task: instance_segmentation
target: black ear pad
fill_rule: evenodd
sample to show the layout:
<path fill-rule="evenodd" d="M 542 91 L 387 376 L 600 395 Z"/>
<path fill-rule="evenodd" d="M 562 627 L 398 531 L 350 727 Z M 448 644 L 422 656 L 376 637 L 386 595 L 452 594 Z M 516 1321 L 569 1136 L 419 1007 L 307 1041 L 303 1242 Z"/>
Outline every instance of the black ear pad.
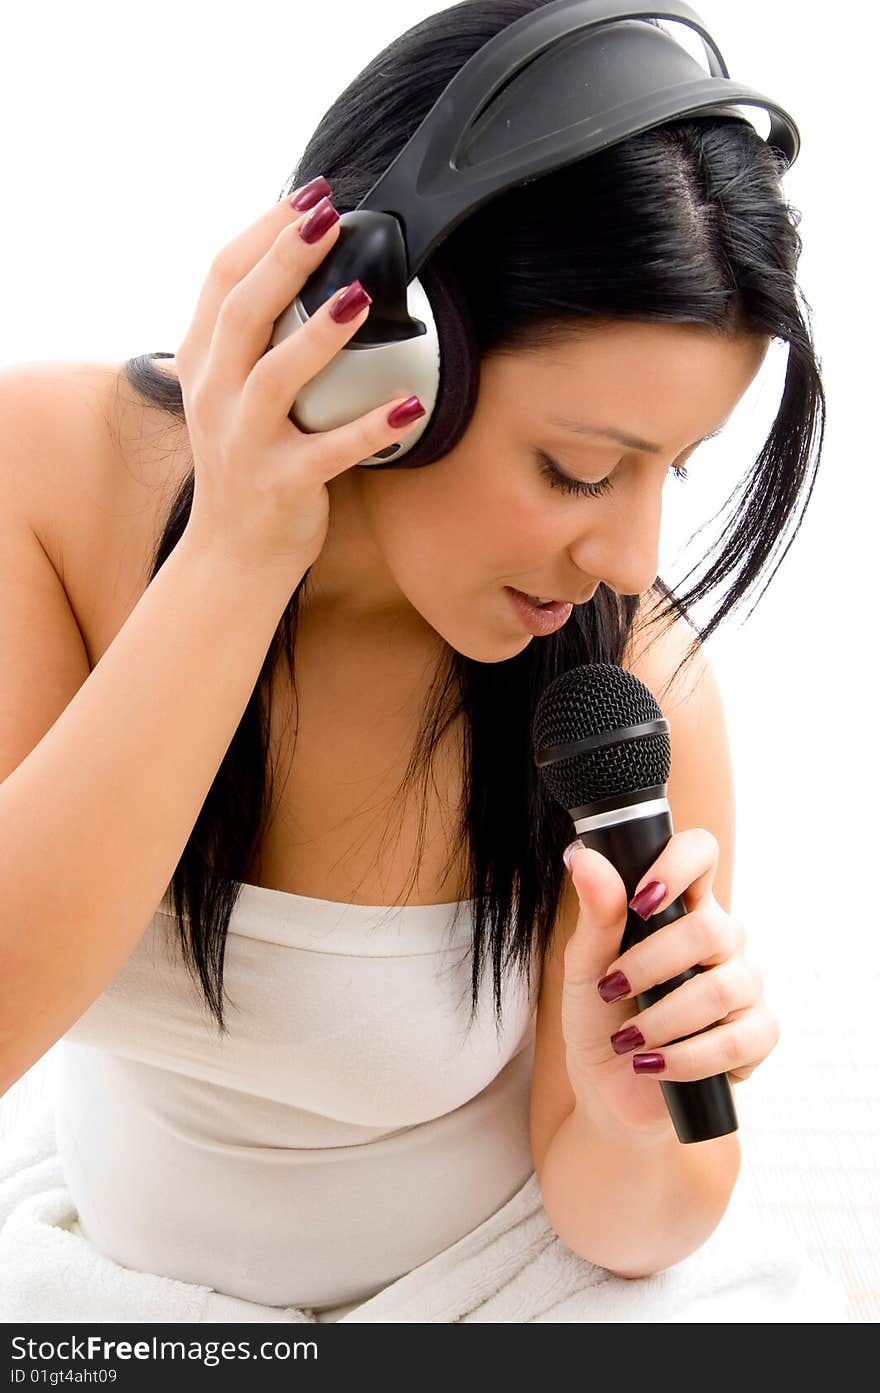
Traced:
<path fill-rule="evenodd" d="M 401 459 L 370 465 L 369 469 L 414 468 L 431 463 L 450 451 L 462 436 L 471 418 L 476 403 L 479 385 L 480 352 L 473 319 L 458 277 L 440 247 L 428 260 L 417 276 L 430 302 L 436 322 L 440 357 L 440 376 L 436 403 L 430 420 L 419 440 Z"/>

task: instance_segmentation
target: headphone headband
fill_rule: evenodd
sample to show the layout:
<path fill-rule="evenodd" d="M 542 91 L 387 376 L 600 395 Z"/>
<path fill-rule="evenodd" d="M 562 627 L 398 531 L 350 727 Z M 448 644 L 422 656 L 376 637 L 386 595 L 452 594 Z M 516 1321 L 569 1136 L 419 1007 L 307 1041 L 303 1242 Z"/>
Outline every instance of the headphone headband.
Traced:
<path fill-rule="evenodd" d="M 799 154 L 800 136 L 792 117 L 776 102 L 731 79 L 719 48 L 696 12 L 681 0 L 552 0 L 507 25 L 471 55 L 447 85 L 401 151 L 356 208 L 341 215 L 336 243 L 273 327 L 272 346 L 304 325 L 338 289 L 359 277 L 373 299 L 369 315 L 341 352 L 300 390 L 289 417 L 300 429 L 320 432 L 346 423 L 392 397 L 417 393 L 427 412 L 403 438 L 358 463 L 369 468 L 420 467 L 449 452 L 466 429 L 479 391 L 479 347 L 466 300 L 441 248 L 446 237 L 471 213 L 498 195 L 663 123 L 692 116 L 721 116 L 755 126 L 740 107 L 761 107 L 771 120 L 767 144 L 777 149 L 787 169 Z M 709 74 L 681 42 L 654 21 L 675 20 L 700 35 Z"/>
<path fill-rule="evenodd" d="M 477 50 L 454 76 L 397 157 L 357 207 L 392 214 L 402 223 L 406 244 L 408 281 L 416 274 L 438 244 L 469 214 L 503 191 L 561 167 L 675 117 L 720 113 L 746 121 L 732 106 L 739 104 L 762 108 L 770 117 L 769 143 L 779 150 L 789 167 L 799 152 L 800 134 L 791 116 L 776 102 L 730 78 L 722 53 L 697 13 L 681 0 L 652 5 L 639 0 L 557 0 L 517 19 Z M 685 24 L 700 36 L 708 62 L 709 75 L 675 37 L 645 19 L 670 19 Z"/>

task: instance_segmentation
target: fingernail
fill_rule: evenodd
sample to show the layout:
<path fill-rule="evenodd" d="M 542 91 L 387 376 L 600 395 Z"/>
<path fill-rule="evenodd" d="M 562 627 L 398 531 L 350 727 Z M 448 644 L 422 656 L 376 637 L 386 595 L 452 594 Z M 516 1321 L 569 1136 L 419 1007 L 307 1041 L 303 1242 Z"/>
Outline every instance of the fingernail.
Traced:
<path fill-rule="evenodd" d="M 653 881 L 648 884 L 629 902 L 629 906 L 645 920 L 653 913 L 668 893 L 666 885 L 658 881 Z"/>
<path fill-rule="evenodd" d="M 361 282 L 356 279 L 341 293 L 331 307 L 329 312 L 334 321 L 341 323 L 348 323 L 360 313 L 364 307 L 372 303 L 372 299 L 366 291 Z"/>
<path fill-rule="evenodd" d="M 631 989 L 630 983 L 624 974 L 618 970 L 602 978 L 597 985 L 597 989 L 604 1002 L 615 1002 L 630 993 Z"/>
<path fill-rule="evenodd" d="M 614 1033 L 610 1038 L 610 1043 L 617 1054 L 624 1054 L 643 1045 L 645 1041 L 642 1033 L 636 1026 L 629 1026 Z"/>
<path fill-rule="evenodd" d="M 417 396 L 411 396 L 387 415 L 387 423 L 394 429 L 411 423 L 425 414 L 425 409 Z"/>
<path fill-rule="evenodd" d="M 306 242 L 310 244 L 316 242 L 339 218 L 339 214 L 328 198 L 323 198 L 301 224 L 299 228 L 299 235 Z"/>
<path fill-rule="evenodd" d="M 289 200 L 292 207 L 299 211 L 307 211 L 316 205 L 322 197 L 330 195 L 331 187 L 323 175 L 319 175 L 304 186 L 295 198 Z"/>
<path fill-rule="evenodd" d="M 640 1055 L 634 1055 L 632 1060 L 633 1070 L 637 1073 L 654 1073 L 661 1072 L 665 1067 L 665 1061 L 662 1053 L 648 1053 Z"/>
<path fill-rule="evenodd" d="M 580 838 L 576 838 L 567 846 L 563 852 L 563 859 L 567 870 L 570 870 L 571 859 L 575 851 L 583 848 L 583 844 Z"/>

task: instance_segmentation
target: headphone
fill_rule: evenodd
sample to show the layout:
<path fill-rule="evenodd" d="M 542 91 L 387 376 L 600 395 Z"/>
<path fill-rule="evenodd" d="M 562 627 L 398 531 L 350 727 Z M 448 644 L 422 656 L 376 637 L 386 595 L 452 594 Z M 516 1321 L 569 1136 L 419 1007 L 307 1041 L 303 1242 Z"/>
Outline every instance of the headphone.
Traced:
<path fill-rule="evenodd" d="M 754 125 L 738 106 L 759 107 L 771 118 L 766 143 L 782 154 L 782 173 L 797 159 L 800 131 L 780 105 L 730 78 L 720 50 L 696 12 L 680 0 L 651 5 L 632 0 L 553 0 L 502 29 L 468 59 L 447 85 L 410 139 L 356 208 L 340 216 L 338 241 L 275 323 L 270 347 L 297 331 L 331 295 L 358 277 L 373 299 L 368 319 L 331 361 L 302 388 L 288 416 L 303 432 L 325 431 L 347 423 L 396 396 L 418 394 L 426 411 L 404 438 L 357 463 L 361 468 L 421 467 L 448 453 L 463 434 L 475 408 L 479 382 L 479 345 L 467 300 L 440 244 L 471 213 L 501 193 L 679 116 L 723 115 Z M 645 19 L 678 20 L 701 36 L 710 75 L 675 37 Z"/>

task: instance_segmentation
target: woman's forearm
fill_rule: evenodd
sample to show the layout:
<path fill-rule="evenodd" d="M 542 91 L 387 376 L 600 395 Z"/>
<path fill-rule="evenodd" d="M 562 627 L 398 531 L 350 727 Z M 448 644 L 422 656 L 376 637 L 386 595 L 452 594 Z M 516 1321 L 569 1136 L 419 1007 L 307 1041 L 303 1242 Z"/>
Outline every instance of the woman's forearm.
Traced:
<path fill-rule="evenodd" d="M 720 1222 L 733 1192 L 742 1159 L 737 1133 L 694 1144 L 680 1144 L 670 1124 L 668 1136 L 644 1146 L 609 1136 L 583 1106 L 577 1106 L 556 1132 L 545 1154 L 539 1177 L 545 1213 L 561 1240 L 578 1255 L 619 1275 L 630 1278 L 652 1275 L 687 1257 L 704 1243 Z"/>

